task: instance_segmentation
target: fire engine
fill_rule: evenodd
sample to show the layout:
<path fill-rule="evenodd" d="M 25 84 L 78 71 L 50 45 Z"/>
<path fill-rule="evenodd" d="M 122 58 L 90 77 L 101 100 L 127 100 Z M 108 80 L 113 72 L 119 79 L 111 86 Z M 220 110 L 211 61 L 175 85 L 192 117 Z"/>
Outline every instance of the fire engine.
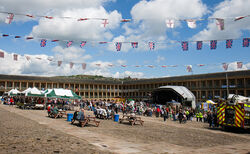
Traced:
<path fill-rule="evenodd" d="M 239 95 L 229 94 L 228 98 L 226 102 L 222 102 L 217 104 L 217 121 L 220 126 L 222 126 L 222 128 L 231 127 L 245 128 L 244 129 L 250 128 L 250 98 L 248 97 L 241 96 Z"/>

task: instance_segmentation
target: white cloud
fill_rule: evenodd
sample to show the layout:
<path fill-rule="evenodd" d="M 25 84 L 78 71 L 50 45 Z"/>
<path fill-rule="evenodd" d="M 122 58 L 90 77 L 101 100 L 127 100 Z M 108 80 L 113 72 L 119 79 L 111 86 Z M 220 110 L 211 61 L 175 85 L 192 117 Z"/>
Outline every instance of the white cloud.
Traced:
<path fill-rule="evenodd" d="M 142 72 L 138 72 L 126 71 L 122 73 L 118 72 L 117 72 L 112 76 L 115 78 L 122 78 L 126 77 L 137 78 L 143 78 L 144 77 L 144 73 Z"/>
<path fill-rule="evenodd" d="M 228 63 L 228 70 L 226 71 L 233 71 L 246 70 L 250 68 L 250 63 L 244 64 L 243 63 L 242 68 L 237 68 L 237 62 L 231 62 L 233 63 Z"/>
<path fill-rule="evenodd" d="M 232 39 L 240 37 L 242 34 L 242 30 L 250 30 L 250 22 L 249 17 L 235 22 L 233 17 L 248 15 L 249 13 L 250 0 L 227 0 L 222 2 L 214 9 L 214 13 L 210 16 L 213 18 L 214 17 L 221 18 L 225 18 L 225 30 L 221 31 L 218 30 L 215 23 L 215 20 L 211 20 L 207 26 L 207 28 L 195 35 L 192 39 L 195 40 L 201 40 L 222 39 L 228 39 L 232 38 Z"/>

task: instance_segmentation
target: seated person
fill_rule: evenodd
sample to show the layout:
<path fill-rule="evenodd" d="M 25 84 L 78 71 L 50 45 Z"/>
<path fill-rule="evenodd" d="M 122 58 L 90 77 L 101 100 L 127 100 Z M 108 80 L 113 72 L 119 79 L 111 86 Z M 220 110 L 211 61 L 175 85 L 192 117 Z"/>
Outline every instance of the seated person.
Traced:
<path fill-rule="evenodd" d="M 84 115 L 84 109 L 83 108 L 78 112 L 77 119 L 77 120 L 81 120 L 80 121 L 84 120 L 85 116 Z"/>
<path fill-rule="evenodd" d="M 56 115 L 58 114 L 58 110 L 57 106 L 55 106 L 52 111 L 53 114 Z"/>

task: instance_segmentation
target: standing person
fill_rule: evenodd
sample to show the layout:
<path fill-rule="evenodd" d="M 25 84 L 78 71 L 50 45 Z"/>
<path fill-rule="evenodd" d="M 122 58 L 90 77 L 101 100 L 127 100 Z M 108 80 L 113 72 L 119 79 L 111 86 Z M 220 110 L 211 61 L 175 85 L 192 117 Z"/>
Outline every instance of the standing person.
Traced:
<path fill-rule="evenodd" d="M 161 108 L 157 107 L 156 112 L 156 117 L 159 117 L 160 113 L 160 109 Z"/>
<path fill-rule="evenodd" d="M 209 124 L 209 127 L 213 126 L 212 125 L 212 114 L 213 113 L 209 112 L 208 111 L 207 120 Z"/>
<path fill-rule="evenodd" d="M 166 120 L 168 115 L 167 110 L 167 108 L 164 109 L 163 107 L 163 111 L 164 123 Z"/>
<path fill-rule="evenodd" d="M 178 118 L 179 120 L 180 125 L 181 124 L 184 117 L 183 113 L 180 111 L 179 112 Z"/>
<path fill-rule="evenodd" d="M 199 120 L 199 112 L 196 112 L 196 119 L 198 123 Z"/>
<path fill-rule="evenodd" d="M 200 110 L 199 115 L 199 122 L 202 122 L 203 116 L 202 112 Z"/>

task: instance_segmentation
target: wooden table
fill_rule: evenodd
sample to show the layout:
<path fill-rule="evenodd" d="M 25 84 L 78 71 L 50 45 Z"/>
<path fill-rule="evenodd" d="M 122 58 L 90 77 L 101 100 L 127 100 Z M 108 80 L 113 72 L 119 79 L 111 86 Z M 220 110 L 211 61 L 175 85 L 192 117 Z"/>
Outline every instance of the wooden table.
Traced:
<path fill-rule="evenodd" d="M 76 120 L 78 121 L 81 127 L 83 127 L 91 123 L 95 125 L 97 128 L 99 126 L 100 122 L 101 121 L 96 121 L 96 117 L 92 117 L 88 116 L 83 120 L 79 120 L 75 119 L 74 120 L 73 122 L 73 119 L 71 123 L 73 124 L 74 122 Z"/>
<path fill-rule="evenodd" d="M 122 123 L 125 121 L 128 121 L 132 126 L 136 124 L 137 123 L 141 124 L 142 126 L 144 122 L 145 121 L 141 120 L 141 117 L 137 117 L 132 115 L 124 115 L 123 117 L 119 119 L 119 122 Z"/>

